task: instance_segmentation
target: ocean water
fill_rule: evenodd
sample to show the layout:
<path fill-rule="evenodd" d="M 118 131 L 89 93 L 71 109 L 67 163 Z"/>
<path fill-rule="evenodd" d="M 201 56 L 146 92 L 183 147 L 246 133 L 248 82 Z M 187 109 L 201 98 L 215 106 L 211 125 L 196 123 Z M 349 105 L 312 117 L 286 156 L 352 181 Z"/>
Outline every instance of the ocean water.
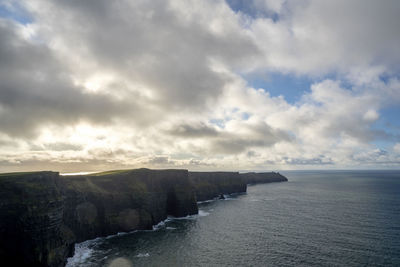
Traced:
<path fill-rule="evenodd" d="M 218 200 L 201 203 L 199 215 L 182 218 L 170 218 L 156 226 L 154 231 L 140 231 L 91 240 L 77 245 L 74 257 L 69 259 L 68 266 L 400 266 L 400 171 L 302 171 L 298 172 L 282 172 L 290 181 L 284 183 L 262 184 L 249 186 L 247 194 L 230 196 L 225 200 Z"/>

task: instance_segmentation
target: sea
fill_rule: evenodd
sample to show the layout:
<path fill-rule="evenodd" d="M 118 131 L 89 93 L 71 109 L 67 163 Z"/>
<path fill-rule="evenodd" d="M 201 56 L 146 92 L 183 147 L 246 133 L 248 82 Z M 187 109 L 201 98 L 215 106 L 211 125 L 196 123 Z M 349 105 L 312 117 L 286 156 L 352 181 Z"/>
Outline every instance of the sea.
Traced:
<path fill-rule="evenodd" d="M 369 171 L 281 171 L 290 181 L 277 183 L 249 185 L 247 193 L 226 196 L 226 200 L 215 200 L 199 203 L 200 211 L 198 215 L 179 218 L 170 217 L 165 221 L 153 227 L 153 231 L 138 231 L 94 239 L 76 245 L 75 255 L 68 259 L 68 266 L 199 266 L 400 266 L 400 171 Z"/>

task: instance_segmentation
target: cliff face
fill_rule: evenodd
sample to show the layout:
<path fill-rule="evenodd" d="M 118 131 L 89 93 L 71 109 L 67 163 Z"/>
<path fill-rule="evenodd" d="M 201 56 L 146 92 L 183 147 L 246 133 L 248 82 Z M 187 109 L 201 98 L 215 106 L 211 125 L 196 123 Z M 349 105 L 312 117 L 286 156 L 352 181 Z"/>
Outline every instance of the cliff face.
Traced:
<path fill-rule="evenodd" d="M 254 173 L 240 174 L 236 172 L 189 172 L 185 170 L 160 170 L 138 169 L 134 170 L 113 171 L 89 175 L 75 176 L 60 176 L 55 172 L 16 173 L 0 174 L 0 266 L 47 266 L 56 267 L 65 265 L 67 257 L 72 255 L 75 243 L 101 236 L 142 229 L 150 229 L 169 215 L 180 217 L 198 213 L 197 201 L 212 199 L 223 194 L 246 192 L 247 183 L 286 181 L 285 177 L 276 173 Z"/>
<path fill-rule="evenodd" d="M 139 229 L 151 229 L 153 225 L 167 218 L 167 215 L 182 216 L 199 213 L 193 187 L 188 178 L 187 170 L 158 170 L 139 169 L 127 171 L 118 171 L 82 176 L 61 176 L 57 173 L 51 172 L 21 173 L 0 174 L 0 262 L 2 266 L 64 266 L 68 256 L 72 256 L 74 243 L 123 231 L 129 231 Z"/>
<path fill-rule="evenodd" d="M 60 184 L 58 173 L 50 172 L 38 172 L 34 173 L 22 173 L 0 174 L 0 257 L 2 266 L 63 266 L 66 258 L 71 251 L 72 247 L 68 234 L 62 224 L 63 214 L 64 199 Z"/>
<path fill-rule="evenodd" d="M 278 182 L 283 182 L 288 181 L 287 178 L 280 174 L 275 172 L 266 172 L 260 173 L 251 172 L 247 173 L 241 173 L 240 176 L 245 180 L 247 184 L 265 183 Z"/>
<path fill-rule="evenodd" d="M 111 172 L 82 176 L 68 176 L 62 178 L 66 190 L 66 203 L 64 211 L 64 222 L 75 234 L 77 242 L 108 235 L 123 231 L 129 231 L 139 229 L 151 229 L 153 225 L 167 218 L 167 214 L 179 217 L 198 213 L 194 190 L 188 179 L 187 170 L 156 170 L 140 169 L 129 171 Z"/>
<path fill-rule="evenodd" d="M 223 194 L 228 194 L 235 193 L 246 192 L 247 188 L 246 182 L 244 180 L 239 174 L 238 172 L 189 172 L 189 177 L 193 184 L 194 185 L 197 198 L 198 201 L 202 201 L 215 198 Z"/>

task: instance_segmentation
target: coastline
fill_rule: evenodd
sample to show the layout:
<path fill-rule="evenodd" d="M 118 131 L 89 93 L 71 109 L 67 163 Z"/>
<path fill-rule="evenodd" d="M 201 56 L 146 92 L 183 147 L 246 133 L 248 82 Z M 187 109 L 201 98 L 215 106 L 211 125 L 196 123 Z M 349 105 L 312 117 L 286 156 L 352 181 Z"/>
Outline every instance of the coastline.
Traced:
<path fill-rule="evenodd" d="M 248 181 L 244 175 L 236 172 L 189 172 L 185 170 L 165 170 L 133 169 L 135 170 L 112 171 L 100 173 L 81 175 L 61 176 L 55 172 L 11 173 L 1 175 L 0 182 L 1 201 L 2 207 L 0 211 L 1 236 L 0 251 L 5 263 L 15 263 L 15 259 L 24 265 L 47 266 L 64 266 L 69 258 L 73 256 L 75 244 L 85 241 L 117 234 L 128 233 L 140 230 L 150 231 L 172 217 L 180 219 L 190 216 L 199 216 L 198 201 L 206 201 L 223 195 L 246 192 Z M 260 174 L 260 182 L 276 182 L 275 178 L 268 180 L 265 173 Z M 13 240 L 12 245 L 5 240 Z M 14 221 L 20 222 L 15 226 Z M 275 176 L 274 172 L 269 174 Z"/>

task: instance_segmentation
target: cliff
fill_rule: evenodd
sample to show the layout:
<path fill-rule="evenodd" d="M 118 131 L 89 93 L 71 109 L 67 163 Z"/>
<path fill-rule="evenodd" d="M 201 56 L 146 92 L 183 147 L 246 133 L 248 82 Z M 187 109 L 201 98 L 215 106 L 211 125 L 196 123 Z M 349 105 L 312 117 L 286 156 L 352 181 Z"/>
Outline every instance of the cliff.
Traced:
<path fill-rule="evenodd" d="M 63 266 L 66 258 L 71 253 L 72 245 L 72 241 L 66 232 L 62 222 L 63 216 L 64 198 L 58 173 L 50 172 L 37 172 L 33 173 L 20 173 L 0 174 L 0 257 L 2 266 Z"/>
<path fill-rule="evenodd" d="M 266 172 L 260 173 L 250 172 L 248 173 L 240 173 L 240 176 L 245 180 L 247 184 L 265 183 L 278 182 L 284 182 L 289 180 L 284 176 L 278 173 L 274 172 Z"/>
<path fill-rule="evenodd" d="M 16 173 L 0 174 L 0 261 L 2 266 L 64 266 L 67 258 L 73 254 L 74 243 L 101 236 L 111 235 L 123 231 L 130 231 L 138 229 L 150 229 L 169 215 L 178 216 L 184 216 L 198 212 L 194 189 L 189 179 L 187 170 L 159 170 L 137 169 L 139 170 L 115 171 L 82 176 L 60 176 L 54 172 Z"/>
<path fill-rule="evenodd" d="M 123 231 L 130 231 L 138 229 L 151 229 L 156 224 L 165 219 L 170 215 L 178 217 L 197 214 L 198 210 L 194 190 L 188 178 L 188 170 L 159 170 L 140 169 L 125 171 L 117 171 L 81 176 L 66 176 L 62 177 L 65 188 L 66 201 L 64 213 L 64 222 L 76 236 L 76 242 L 117 233 Z"/>
<path fill-rule="evenodd" d="M 238 172 L 189 172 L 189 178 L 192 182 L 195 188 L 195 192 L 197 197 L 197 201 L 202 201 L 215 198 L 223 194 L 228 194 L 235 193 L 246 192 L 247 186 L 245 180 L 240 176 Z"/>
<path fill-rule="evenodd" d="M 142 229 L 150 229 L 169 215 L 180 217 L 198 213 L 197 201 L 212 199 L 223 194 L 246 192 L 247 183 L 284 181 L 288 179 L 277 173 L 254 173 L 240 174 L 236 172 L 189 172 L 185 170 L 159 170 L 138 169 L 130 170 L 112 171 L 88 175 L 72 176 L 60 176 L 55 172 L 9 173 L 0 174 L 0 266 L 47 266 L 56 267 L 65 265 L 67 257 L 72 256 L 75 243 L 101 236 Z"/>

